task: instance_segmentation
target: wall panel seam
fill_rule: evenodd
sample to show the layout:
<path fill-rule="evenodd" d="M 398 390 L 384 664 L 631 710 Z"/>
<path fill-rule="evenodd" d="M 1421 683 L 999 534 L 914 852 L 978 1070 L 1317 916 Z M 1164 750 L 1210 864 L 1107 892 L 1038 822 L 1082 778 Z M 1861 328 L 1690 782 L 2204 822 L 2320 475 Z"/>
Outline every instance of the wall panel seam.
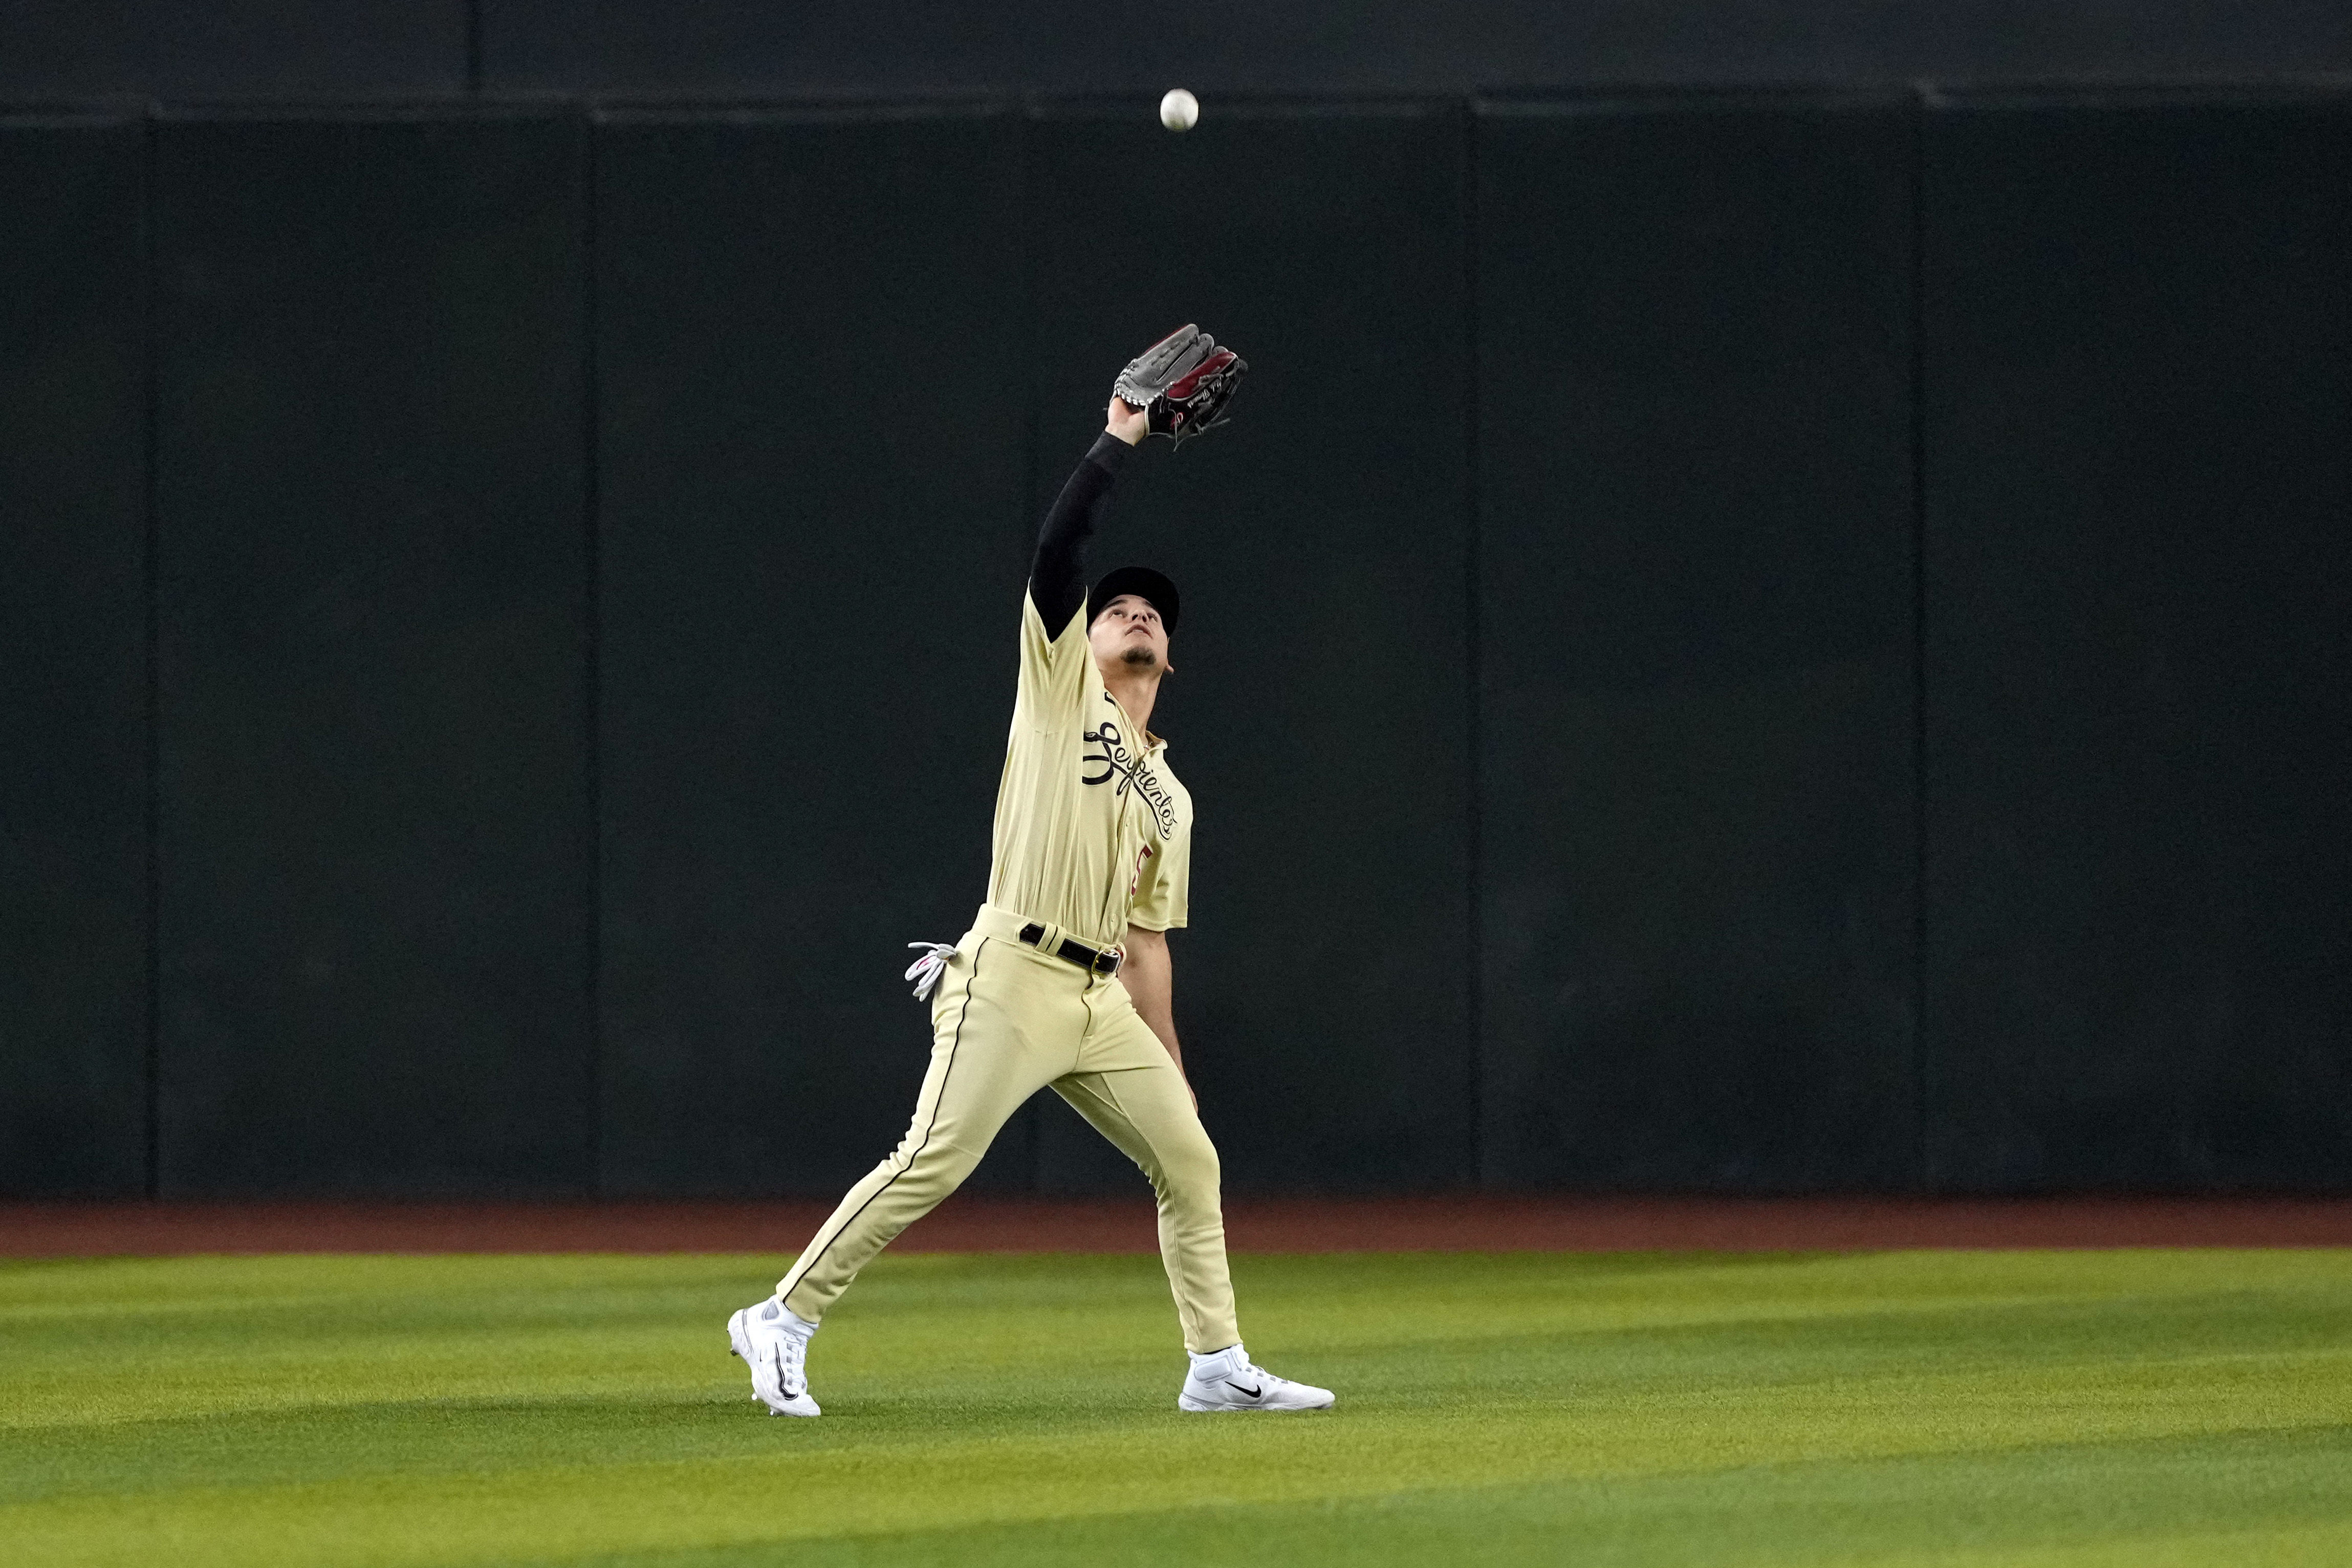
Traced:
<path fill-rule="evenodd" d="M 1912 595 L 1912 779 L 1913 784 L 1912 1059 L 1915 1102 L 1915 1183 L 1923 1191 L 1935 1190 L 1929 1134 L 1932 1099 L 1927 1005 L 1928 935 L 1927 874 L 1927 771 L 1926 523 L 1926 346 L 1925 342 L 1926 127 L 1933 89 L 1923 85 L 1911 100 L 1907 143 L 1909 206 L 1908 246 L 1910 525 Z"/>
<path fill-rule="evenodd" d="M 1482 810 L 1482 661 L 1480 609 L 1479 418 L 1477 115 L 1474 101 L 1460 100 L 1456 120 L 1461 138 L 1461 202 L 1465 350 L 1463 366 L 1465 467 L 1464 491 L 1465 699 L 1465 849 L 1466 881 L 1465 1069 L 1469 1118 L 1465 1152 L 1469 1184 L 1485 1185 L 1486 1076 L 1484 1070 L 1483 915 L 1484 853 Z"/>
<path fill-rule="evenodd" d="M 584 976 L 586 1026 L 584 1173 L 591 1196 L 604 1193 L 603 1102 L 604 1032 L 602 1015 L 604 918 L 602 749 L 601 550 L 599 289 L 597 121 L 592 111 L 581 116 L 582 400 L 583 572 L 583 764 L 587 838 Z"/>
<path fill-rule="evenodd" d="M 142 610 L 144 700 L 142 803 L 145 991 L 143 1015 L 144 1193 L 151 1201 L 161 1194 L 161 593 L 158 458 L 160 430 L 159 134 L 156 116 L 151 111 L 142 119 L 140 195 L 142 405 Z"/>

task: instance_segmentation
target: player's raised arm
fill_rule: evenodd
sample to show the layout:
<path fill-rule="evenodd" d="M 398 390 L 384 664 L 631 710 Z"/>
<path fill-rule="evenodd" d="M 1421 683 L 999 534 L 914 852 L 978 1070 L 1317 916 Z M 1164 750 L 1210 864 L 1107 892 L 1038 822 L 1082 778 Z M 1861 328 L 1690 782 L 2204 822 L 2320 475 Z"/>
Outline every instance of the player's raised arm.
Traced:
<path fill-rule="evenodd" d="M 1041 527 L 1030 575 L 1029 592 L 1049 637 L 1057 636 L 1079 610 L 1085 595 L 1085 545 L 1105 512 L 1113 481 L 1129 449 L 1148 433 L 1148 414 L 1112 396 L 1105 430 L 1069 477 Z"/>
<path fill-rule="evenodd" d="M 1214 426 L 1248 364 L 1193 324 L 1186 324 L 1150 347 L 1122 368 L 1108 405 L 1105 430 L 1066 483 L 1041 528 L 1028 589 L 1049 637 L 1058 637 L 1085 603 L 1084 547 L 1106 508 L 1111 484 L 1129 450 L 1150 434 L 1181 442 Z"/>

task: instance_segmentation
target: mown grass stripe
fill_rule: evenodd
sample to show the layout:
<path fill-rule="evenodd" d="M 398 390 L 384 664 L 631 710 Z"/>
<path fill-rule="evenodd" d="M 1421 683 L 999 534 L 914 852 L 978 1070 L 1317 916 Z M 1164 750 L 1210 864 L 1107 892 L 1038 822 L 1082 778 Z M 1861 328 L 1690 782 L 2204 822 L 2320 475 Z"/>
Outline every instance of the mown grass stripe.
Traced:
<path fill-rule="evenodd" d="M 99 1565 L 644 1563 L 1190 1562 L 2052 1563 L 2286 1560 L 2338 1547 L 2352 1508 L 2345 1421 L 2352 1413 L 2352 1253 L 2310 1252 L 1648 1257 L 1360 1255 L 1237 1259 L 1250 1345 L 1262 1362 L 1340 1390 L 1329 1415 L 1216 1420 L 1176 1415 L 1172 1310 L 1150 1258 L 884 1258 L 829 1320 L 811 1363 L 828 1415 L 818 1423 L 767 1421 L 724 1350 L 723 1318 L 775 1271 L 761 1258 L 206 1258 L 45 1265 L 0 1270 L 0 1541 L 28 1563 Z"/>

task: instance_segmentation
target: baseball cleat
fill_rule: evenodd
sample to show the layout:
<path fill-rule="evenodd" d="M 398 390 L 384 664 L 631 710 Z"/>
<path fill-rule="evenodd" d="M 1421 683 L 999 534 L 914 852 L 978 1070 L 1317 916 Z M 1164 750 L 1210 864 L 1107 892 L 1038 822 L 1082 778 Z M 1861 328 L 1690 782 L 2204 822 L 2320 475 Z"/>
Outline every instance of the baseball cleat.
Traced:
<path fill-rule="evenodd" d="M 728 1321 L 731 1353 L 744 1360 L 750 1368 L 754 1395 L 775 1416 L 815 1417 L 822 1413 L 807 1389 L 804 1363 L 808 1336 L 814 1331 L 772 1297 L 768 1301 L 736 1311 Z"/>
<path fill-rule="evenodd" d="M 1179 1408 L 1185 1412 L 1291 1411 L 1329 1408 L 1336 1401 L 1331 1391 L 1274 1376 L 1249 1361 L 1244 1346 L 1238 1343 L 1213 1355 L 1193 1355 L 1192 1368 L 1180 1393 Z"/>

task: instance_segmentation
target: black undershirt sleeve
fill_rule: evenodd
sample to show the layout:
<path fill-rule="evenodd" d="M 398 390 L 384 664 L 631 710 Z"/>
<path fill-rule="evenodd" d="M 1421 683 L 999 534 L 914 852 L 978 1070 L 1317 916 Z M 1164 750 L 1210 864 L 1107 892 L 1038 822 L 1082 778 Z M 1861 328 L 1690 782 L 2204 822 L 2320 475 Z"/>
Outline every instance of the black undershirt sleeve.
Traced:
<path fill-rule="evenodd" d="M 1127 444 L 1107 432 L 1100 436 L 1069 478 L 1045 518 L 1038 537 L 1028 588 L 1049 637 L 1058 637 L 1085 600 L 1085 546 L 1106 510 L 1114 478 L 1132 450 Z"/>

